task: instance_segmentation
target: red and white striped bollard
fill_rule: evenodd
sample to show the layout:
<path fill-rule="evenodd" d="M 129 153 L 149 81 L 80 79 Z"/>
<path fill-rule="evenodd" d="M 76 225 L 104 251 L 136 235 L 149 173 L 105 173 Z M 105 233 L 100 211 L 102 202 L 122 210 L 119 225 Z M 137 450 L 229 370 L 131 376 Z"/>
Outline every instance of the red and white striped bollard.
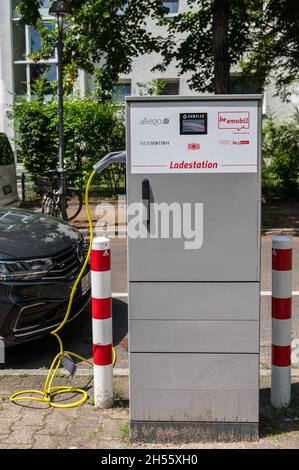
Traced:
<path fill-rule="evenodd" d="M 111 260 L 110 239 L 103 237 L 96 237 L 93 241 L 90 261 L 91 263 L 91 284 L 92 306 L 92 326 L 93 348 L 94 376 L 94 399 L 96 407 L 109 408 L 113 403 L 113 362 L 112 317 L 111 280 Z"/>
<path fill-rule="evenodd" d="M 272 239 L 272 363 L 271 386 L 271 404 L 278 408 L 290 405 L 291 395 L 291 336 L 292 296 L 292 238 L 285 236 L 277 236 Z"/>

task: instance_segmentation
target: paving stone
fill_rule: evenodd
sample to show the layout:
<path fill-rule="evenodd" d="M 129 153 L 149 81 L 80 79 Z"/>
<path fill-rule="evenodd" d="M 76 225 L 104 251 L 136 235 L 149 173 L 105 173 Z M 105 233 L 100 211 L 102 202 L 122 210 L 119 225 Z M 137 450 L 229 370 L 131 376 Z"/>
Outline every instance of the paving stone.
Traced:
<path fill-rule="evenodd" d="M 43 424 L 42 429 L 39 430 L 37 434 L 40 435 L 44 435 L 49 433 L 60 434 L 58 435 L 64 434 L 67 432 L 67 428 L 69 424 L 69 420 L 67 420 L 62 417 L 61 418 L 57 417 L 56 420 L 50 419 L 46 416 Z"/>
<path fill-rule="evenodd" d="M 10 422 L 11 423 L 16 421 L 17 420 L 21 419 L 22 413 L 22 407 L 9 403 L 10 404 L 1 405 L 0 410 L 0 427 L 3 422 L 5 422 L 3 423 Z"/>
<path fill-rule="evenodd" d="M 40 435 L 36 434 L 35 437 L 34 443 L 32 446 L 33 449 L 50 449 L 63 448 L 61 438 L 58 436 L 48 435 Z"/>
<path fill-rule="evenodd" d="M 120 420 L 104 420 L 103 424 L 105 431 L 105 439 L 110 439 L 108 440 L 114 439 L 118 439 L 122 438 L 122 430 L 123 426 L 127 423 L 127 420 L 123 419 L 118 419 Z"/>
<path fill-rule="evenodd" d="M 76 418 L 71 421 L 70 426 L 74 426 L 77 428 L 86 428 L 86 426 L 92 426 L 96 427 L 100 425 L 101 421 L 100 417 L 95 415 L 96 416 L 92 416 L 86 417 L 83 415 L 79 417 Z"/>
<path fill-rule="evenodd" d="M 29 444 L 11 443 L 6 443 L 0 442 L 0 449 L 31 449 L 32 446 Z"/>
<path fill-rule="evenodd" d="M 159 449 L 165 447 L 160 445 L 132 443 L 122 437 L 122 428 L 129 420 L 129 407 L 116 406 L 121 402 L 116 401 L 116 405 L 112 409 L 98 410 L 87 404 L 77 408 L 67 409 L 46 408 L 43 406 L 38 409 L 15 405 L 8 401 L 0 402 L 0 449 L 7 448 L 31 448 L 68 449 L 72 447 L 80 449 L 91 448 L 95 449 L 151 448 Z M 295 411 L 297 410 L 299 378 L 293 378 L 293 394 L 295 402 L 290 415 L 283 412 L 279 420 L 271 409 L 269 400 L 270 394 L 269 389 L 270 377 L 261 377 L 261 410 L 262 418 L 267 420 L 267 427 L 261 427 L 266 437 L 261 438 L 258 442 L 250 443 L 194 443 L 180 446 L 168 444 L 165 448 L 192 448 L 196 449 L 237 448 L 299 448 L 299 414 Z M 6 378 L 1 378 L 0 383 L 3 390 L 20 388 L 20 379 L 11 376 L 6 382 Z M 32 382 L 35 387 L 37 381 L 34 377 Z M 30 382 L 27 381 L 26 386 L 30 387 Z M 63 384 L 63 378 L 58 382 Z"/>
<path fill-rule="evenodd" d="M 32 445 L 33 443 L 33 436 L 34 434 L 37 430 L 37 428 L 31 427 L 26 426 L 25 430 L 23 426 L 18 426 L 20 427 L 14 427 L 8 437 L 4 442 L 8 444 L 25 444 Z"/>
<path fill-rule="evenodd" d="M 25 428 L 29 426 L 30 427 L 34 426 L 40 429 L 45 425 L 45 419 L 46 421 L 48 415 L 44 413 L 42 413 L 42 415 L 40 410 L 31 410 L 31 414 L 30 416 L 30 411 L 26 408 L 26 413 L 21 415 L 21 416 L 20 420 L 16 423 L 16 425 L 25 427 Z"/>

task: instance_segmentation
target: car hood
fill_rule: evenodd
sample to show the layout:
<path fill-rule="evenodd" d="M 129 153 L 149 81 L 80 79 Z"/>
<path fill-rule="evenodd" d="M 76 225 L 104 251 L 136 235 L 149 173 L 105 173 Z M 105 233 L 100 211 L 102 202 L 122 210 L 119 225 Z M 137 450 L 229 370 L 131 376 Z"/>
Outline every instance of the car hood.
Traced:
<path fill-rule="evenodd" d="M 52 256 L 80 242 L 83 238 L 80 232 L 61 220 L 48 216 L 30 211 L 19 209 L 9 209 L 4 207 L 0 207 L 0 260 L 15 259 L 29 259 L 33 257 L 43 257 Z"/>

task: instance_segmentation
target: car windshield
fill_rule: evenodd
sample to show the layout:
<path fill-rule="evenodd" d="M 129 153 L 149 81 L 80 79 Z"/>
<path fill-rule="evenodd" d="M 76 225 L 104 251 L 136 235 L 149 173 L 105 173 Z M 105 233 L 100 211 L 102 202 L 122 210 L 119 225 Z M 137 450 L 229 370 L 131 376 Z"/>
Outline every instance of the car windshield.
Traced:
<path fill-rule="evenodd" d="M 0 166 L 2 166 L 9 165 L 14 163 L 14 156 L 8 139 L 6 135 L 0 133 Z"/>

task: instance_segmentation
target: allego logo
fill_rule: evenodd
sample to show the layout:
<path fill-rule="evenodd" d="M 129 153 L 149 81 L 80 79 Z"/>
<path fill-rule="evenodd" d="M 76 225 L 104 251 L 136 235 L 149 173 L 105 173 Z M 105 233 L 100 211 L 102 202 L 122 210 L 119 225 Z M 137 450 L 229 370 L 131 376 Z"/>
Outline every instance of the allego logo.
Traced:
<path fill-rule="evenodd" d="M 238 130 L 245 129 L 250 129 L 250 111 L 226 111 L 224 112 L 218 112 L 218 129 L 234 129 Z"/>
<path fill-rule="evenodd" d="M 140 125 L 145 125 L 156 126 L 165 125 L 169 124 L 169 118 L 151 118 L 145 117 L 140 120 Z"/>

